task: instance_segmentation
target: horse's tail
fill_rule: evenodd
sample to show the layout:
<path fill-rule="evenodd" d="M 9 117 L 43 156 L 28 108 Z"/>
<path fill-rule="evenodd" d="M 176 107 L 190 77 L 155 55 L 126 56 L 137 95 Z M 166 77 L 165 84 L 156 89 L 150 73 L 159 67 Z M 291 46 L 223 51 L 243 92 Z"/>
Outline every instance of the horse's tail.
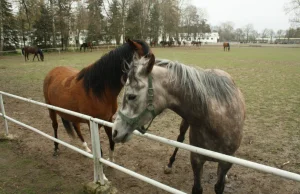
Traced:
<path fill-rule="evenodd" d="M 73 127 L 70 121 L 66 120 L 65 119 L 61 117 L 63 124 L 67 132 L 70 136 L 75 137 L 75 136 L 74 132 Z"/>
<path fill-rule="evenodd" d="M 22 50 L 22 55 L 26 54 L 24 53 L 25 51 L 24 52 L 25 49 L 24 48 L 20 49 Z"/>

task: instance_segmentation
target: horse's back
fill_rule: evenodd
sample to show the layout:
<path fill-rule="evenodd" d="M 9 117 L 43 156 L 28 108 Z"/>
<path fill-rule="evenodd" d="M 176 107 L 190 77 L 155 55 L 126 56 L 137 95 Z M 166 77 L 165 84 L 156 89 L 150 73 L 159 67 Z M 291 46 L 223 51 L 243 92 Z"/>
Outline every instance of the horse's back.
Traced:
<path fill-rule="evenodd" d="M 231 75 L 225 71 L 218 69 L 206 69 L 205 72 L 211 72 L 216 75 L 220 77 L 224 82 L 231 83 L 234 88 L 234 92 L 229 103 L 220 102 L 214 98 L 210 98 L 208 104 L 207 115 L 203 117 L 205 121 L 194 127 L 201 131 L 201 135 L 196 138 L 192 138 L 192 141 L 200 147 L 227 154 L 232 154 L 239 148 L 242 138 L 243 127 L 245 118 L 245 102 L 244 97 L 242 93 L 235 83 Z M 218 92 L 218 89 L 214 90 Z M 213 142 L 219 142 L 216 144 Z"/>
<path fill-rule="evenodd" d="M 76 80 L 76 75 L 79 71 L 76 69 L 70 67 L 66 67 L 60 66 L 61 67 L 56 67 L 49 72 L 46 76 L 44 80 L 44 84 L 43 88 L 44 92 L 44 96 L 46 101 L 46 103 L 52 104 L 51 101 L 51 96 L 54 96 L 59 95 L 67 92 L 64 90 L 68 89 L 64 86 L 71 85 L 72 80 Z"/>
<path fill-rule="evenodd" d="M 225 47 L 230 47 L 230 46 L 229 42 L 224 42 L 223 45 Z"/>

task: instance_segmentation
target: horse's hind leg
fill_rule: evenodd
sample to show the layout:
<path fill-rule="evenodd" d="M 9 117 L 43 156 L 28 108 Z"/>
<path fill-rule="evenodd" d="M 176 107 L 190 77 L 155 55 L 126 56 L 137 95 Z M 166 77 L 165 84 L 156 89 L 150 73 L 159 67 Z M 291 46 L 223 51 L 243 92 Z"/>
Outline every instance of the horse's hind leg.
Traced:
<path fill-rule="evenodd" d="M 194 183 L 192 191 L 192 194 L 201 194 L 203 193 L 203 189 L 201 185 L 201 179 L 203 172 L 203 166 L 205 162 L 206 161 L 202 159 L 200 155 L 195 153 L 191 152 L 191 156 L 190 154 L 191 159 L 191 163 L 193 171 L 194 177 Z"/>
<path fill-rule="evenodd" d="M 184 141 L 186 132 L 187 132 L 189 125 L 186 120 L 182 119 L 180 126 L 180 134 L 178 136 L 177 141 L 182 143 Z M 172 166 L 175 160 L 176 155 L 178 150 L 178 148 L 176 147 L 171 157 L 170 157 L 168 165 L 165 168 L 164 173 L 166 174 L 170 174 L 172 171 Z"/>
<path fill-rule="evenodd" d="M 57 116 L 56 112 L 53 110 L 49 109 L 49 114 L 52 121 L 52 125 L 54 132 L 54 137 L 57 138 L 58 138 L 57 131 L 58 127 Z M 54 142 L 54 151 L 53 156 L 57 156 L 59 155 L 59 151 L 58 144 L 57 142 Z"/>
<path fill-rule="evenodd" d="M 83 146 L 86 152 L 91 153 L 91 151 L 88 146 L 84 139 L 82 134 L 81 133 L 80 127 L 80 123 L 72 123 L 75 130 L 78 136 L 79 137 L 83 144 Z"/>
<path fill-rule="evenodd" d="M 230 163 L 221 161 L 220 163 L 219 161 L 218 168 L 218 173 L 217 171 L 218 180 L 216 184 L 215 185 L 215 193 L 218 194 L 222 194 L 224 190 L 225 186 L 226 178 L 227 171 L 228 172 L 232 166 L 232 164 Z"/>
<path fill-rule="evenodd" d="M 115 143 L 112 138 L 112 128 L 105 126 L 104 127 L 105 131 L 108 137 L 110 145 L 109 155 L 109 159 L 107 160 L 114 162 L 114 149 Z M 109 122 L 112 122 L 112 119 L 110 119 Z"/>

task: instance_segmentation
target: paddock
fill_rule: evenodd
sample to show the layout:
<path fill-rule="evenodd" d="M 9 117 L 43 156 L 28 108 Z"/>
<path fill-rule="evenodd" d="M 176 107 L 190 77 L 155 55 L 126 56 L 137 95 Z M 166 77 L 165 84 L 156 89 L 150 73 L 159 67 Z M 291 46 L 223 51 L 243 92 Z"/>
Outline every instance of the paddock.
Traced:
<path fill-rule="evenodd" d="M 157 57 L 181 61 L 187 64 L 193 64 L 203 68 L 217 68 L 224 69 L 232 75 L 245 95 L 247 110 L 247 114 L 242 145 L 237 154 L 241 158 L 298 173 L 300 172 L 299 139 L 300 135 L 299 124 L 299 100 L 300 92 L 298 88 L 300 80 L 299 48 L 243 48 L 233 47 L 230 53 L 223 53 L 223 47 L 205 47 L 197 48 L 157 48 L 152 50 Z M 41 189 L 45 192 L 53 191 L 53 185 L 58 186 L 57 192 L 73 192 L 80 189 L 83 183 L 93 179 L 92 161 L 88 160 L 80 155 L 70 150 L 62 148 L 59 158 L 52 158 L 52 142 L 47 140 L 37 141 L 40 137 L 14 124 L 10 124 L 10 131 L 21 139 L 14 145 L 0 146 L 8 149 L 17 147 L 19 149 L 13 149 L 13 153 L 28 160 L 37 162 L 41 168 L 51 172 L 51 177 L 42 176 L 49 182 L 53 182 L 52 187 L 45 184 Z M 174 166 L 174 173 L 169 175 L 163 174 L 163 167 L 167 164 L 169 156 L 172 154 L 173 148 L 141 138 L 135 136 L 130 143 L 116 146 L 116 162 L 125 167 L 183 191 L 189 192 L 192 185 L 192 172 L 189 162 L 189 151 L 180 150 Z M 99 58 L 104 51 L 80 54 L 76 53 L 56 54 L 49 54 L 46 61 L 41 65 L 30 62 L 24 63 L 21 56 L 6 56 L 0 58 L 0 90 L 29 98 L 39 101 L 43 101 L 42 84 L 43 77 L 49 69 L 59 65 L 69 65 L 79 69 Z M 225 193 L 296 193 L 300 191 L 299 183 L 267 174 L 263 174 L 253 170 L 236 165 L 235 164 L 229 174 L 229 182 L 225 189 Z M 11 99 L 6 99 L 7 108 L 6 112 L 24 122 L 52 134 L 51 124 L 44 109 Z M 117 188 L 124 193 L 164 193 L 163 191 L 115 170 L 105 167 L 104 170 L 107 176 Z M 180 119 L 173 112 L 167 111 L 157 118 L 150 129 L 150 133 L 175 140 L 177 136 Z M 207 163 L 204 173 L 204 193 L 213 193 L 213 187 L 216 177 L 215 164 Z M 34 171 L 29 178 L 30 181 L 20 178 L 19 183 L 19 191 L 34 190 L 35 186 L 29 183 L 41 181 L 39 174 Z M 69 138 L 59 122 L 59 134 L 65 141 L 80 145 L 78 140 Z M 108 157 L 108 141 L 102 129 L 101 132 L 101 144 L 103 148 L 104 157 Z M 12 189 L 2 184 L 5 180 L 0 178 L 1 189 L 8 193 Z M 85 136 L 89 136 L 88 128 L 83 125 Z M 3 119 L 0 119 L 0 129 L 4 129 Z M 12 173 L 6 176 L 6 182 L 13 176 Z M 71 188 L 65 186 L 70 183 L 77 186 Z M 64 176 L 63 182 L 58 182 L 59 178 Z"/>

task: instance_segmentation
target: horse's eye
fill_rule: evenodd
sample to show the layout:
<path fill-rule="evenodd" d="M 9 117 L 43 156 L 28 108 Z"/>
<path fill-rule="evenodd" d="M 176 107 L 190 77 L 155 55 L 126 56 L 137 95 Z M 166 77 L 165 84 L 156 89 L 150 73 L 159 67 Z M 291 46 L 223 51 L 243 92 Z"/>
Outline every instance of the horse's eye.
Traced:
<path fill-rule="evenodd" d="M 127 100 L 135 100 L 136 99 L 136 95 L 132 94 L 129 94 L 127 98 L 129 99 Z"/>

